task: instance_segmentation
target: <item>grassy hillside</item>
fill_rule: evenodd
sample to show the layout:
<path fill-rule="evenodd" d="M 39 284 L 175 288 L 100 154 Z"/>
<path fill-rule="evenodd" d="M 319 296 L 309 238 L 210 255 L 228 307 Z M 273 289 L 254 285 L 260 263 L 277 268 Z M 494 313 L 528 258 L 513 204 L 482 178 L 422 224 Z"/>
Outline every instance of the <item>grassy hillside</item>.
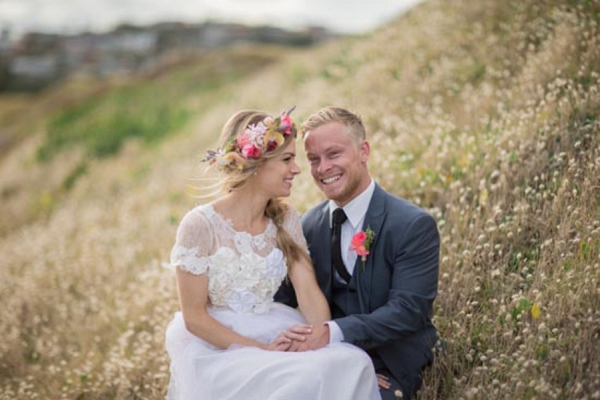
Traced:
<path fill-rule="evenodd" d="M 0 165 L 0 181 L 3 205 L 0 298 L 4 306 L 0 327 L 0 399 L 68 398 L 89 399 L 162 399 L 168 380 L 168 363 L 163 344 L 166 324 L 177 307 L 173 276 L 160 265 L 168 258 L 178 220 L 195 203 L 199 159 L 215 139 L 225 118 L 239 108 L 261 108 L 275 113 L 295 103 L 300 119 L 321 106 L 333 104 L 349 107 L 363 116 L 372 146 L 370 168 L 377 181 L 388 190 L 428 209 L 437 219 L 443 243 L 439 293 L 435 320 L 446 345 L 433 367 L 427 371 L 419 399 L 558 398 L 600 399 L 600 361 L 597 350 L 600 332 L 600 86 L 600 1 L 557 1 L 431 0 L 369 35 L 332 42 L 317 49 L 291 53 L 276 49 L 267 62 L 225 87 L 202 89 L 175 72 L 164 75 L 165 98 L 188 105 L 186 121 L 171 126 L 149 147 L 141 136 L 124 139 L 111 157 L 102 157 L 87 148 L 85 140 L 75 140 L 44 162 L 37 157 L 63 115 L 78 114 L 78 126 L 95 128 L 114 117 L 124 88 L 109 86 L 98 96 L 85 96 L 85 89 L 71 106 L 61 100 L 73 95 L 69 85 L 52 93 L 53 102 L 66 104 L 57 108 L 48 107 L 18 125 L 36 128 L 20 135 L 5 152 Z M 303 174 L 296 180 L 291 202 L 303 211 L 320 199 L 302 159 Z M 126 108 L 138 120 L 154 121 L 144 111 L 156 110 L 147 104 L 137 110 Z M 57 132 L 74 137 L 87 129 L 64 123 Z M 131 83 L 131 93 L 146 93 L 147 86 L 160 83 Z M 95 104 L 101 111 L 81 115 L 82 104 Z M 83 161 L 85 167 L 67 187 L 65 181 Z M 236 62 L 243 71 L 244 56 Z"/>
<path fill-rule="evenodd" d="M 28 96 L 24 95 L 0 98 L 0 123 L 1 129 L 0 155 L 5 157 L 0 172 L 2 180 L 2 200 L 7 214 L 0 223 L 0 237 L 22 225 L 37 219 L 47 217 L 69 193 L 71 188 L 80 177 L 88 172 L 94 162 L 115 155 L 126 145 L 132 146 L 134 141 L 145 146 L 157 145 L 166 137 L 179 132 L 214 106 L 234 96 L 237 83 L 280 58 L 287 50 L 277 47 L 240 47 L 231 49 L 210 51 L 198 56 L 175 58 L 141 76 L 104 79 L 76 79 L 38 95 Z M 19 151 L 10 151 L 20 143 Z"/>

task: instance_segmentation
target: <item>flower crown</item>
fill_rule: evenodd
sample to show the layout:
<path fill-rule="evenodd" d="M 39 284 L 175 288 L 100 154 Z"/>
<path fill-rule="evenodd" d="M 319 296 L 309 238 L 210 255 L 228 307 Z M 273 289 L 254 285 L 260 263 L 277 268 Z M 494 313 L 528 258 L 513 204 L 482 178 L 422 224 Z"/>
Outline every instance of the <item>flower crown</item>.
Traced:
<path fill-rule="evenodd" d="M 261 121 L 255 124 L 249 124 L 241 135 L 228 141 L 224 146 L 220 147 L 216 150 L 208 150 L 206 155 L 201 162 L 209 162 L 210 165 L 226 166 L 233 165 L 241 170 L 247 160 L 258 159 L 261 155 L 275 150 L 281 146 L 285 141 L 286 137 L 293 133 L 293 122 L 290 117 L 291 112 L 295 109 L 295 105 L 290 110 L 282 112 L 279 116 L 275 118 L 268 116 Z"/>

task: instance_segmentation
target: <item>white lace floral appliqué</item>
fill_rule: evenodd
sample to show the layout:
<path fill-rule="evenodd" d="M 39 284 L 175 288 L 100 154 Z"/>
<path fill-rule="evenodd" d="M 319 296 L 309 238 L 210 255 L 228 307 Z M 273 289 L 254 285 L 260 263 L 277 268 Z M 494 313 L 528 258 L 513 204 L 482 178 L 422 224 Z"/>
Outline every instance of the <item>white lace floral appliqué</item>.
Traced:
<path fill-rule="evenodd" d="M 282 251 L 276 247 L 277 228 L 271 220 L 263 233 L 255 235 L 235 230 L 232 223 L 216 212 L 212 205 L 208 204 L 193 209 L 184 218 L 178 230 L 177 241 L 171 252 L 170 268 L 177 267 L 196 275 L 208 274 L 208 296 L 212 306 L 225 306 L 239 313 L 255 312 L 259 314 L 267 312 L 273 302 L 273 297 L 287 274 L 286 260 Z M 298 214 L 292 209 L 284 222 L 285 229 L 306 252 L 306 242 L 303 235 Z"/>
<path fill-rule="evenodd" d="M 178 260 L 185 260 L 185 265 L 180 261 L 176 261 L 177 265 L 192 273 L 197 274 L 207 273 L 209 286 L 209 298 L 211 303 L 216 306 L 226 306 L 239 313 L 266 313 L 273 302 L 273 297 L 287 273 L 285 259 L 281 250 L 275 248 L 265 257 L 260 256 L 253 252 L 246 253 L 239 256 L 230 248 L 222 247 L 212 256 L 201 258 L 193 256 L 197 248 L 187 249 L 179 247 L 175 254 L 182 256 Z"/>
<path fill-rule="evenodd" d="M 221 217 L 209 206 L 199 208 L 214 228 L 218 248 L 212 255 L 200 256 L 207 252 L 198 246 L 188 247 L 189 242 L 182 240 L 186 245 L 178 243 L 172 248 L 170 267 L 177 267 L 196 275 L 206 273 L 208 277 L 209 299 L 213 306 L 225 306 L 239 313 L 255 312 L 259 314 L 267 312 L 273 302 L 273 297 L 288 272 L 283 252 L 275 246 L 276 229 L 273 224 L 269 225 L 263 234 L 253 236 L 245 232 L 236 232 L 229 222 Z"/>

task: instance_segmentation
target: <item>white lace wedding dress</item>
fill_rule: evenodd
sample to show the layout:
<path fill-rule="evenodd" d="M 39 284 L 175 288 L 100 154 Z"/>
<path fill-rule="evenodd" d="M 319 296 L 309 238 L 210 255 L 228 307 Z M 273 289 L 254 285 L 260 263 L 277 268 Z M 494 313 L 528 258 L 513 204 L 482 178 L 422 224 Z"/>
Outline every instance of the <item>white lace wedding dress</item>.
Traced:
<path fill-rule="evenodd" d="M 363 350 L 345 343 L 333 344 L 315 351 L 295 352 L 266 351 L 255 347 L 232 346 L 224 351 L 204 341 L 186 330 L 182 315 L 178 311 L 167 328 L 166 345 L 171 361 L 171 377 L 167 400 L 268 400 L 359 400 L 380 399 L 373 367 L 370 359 Z M 269 343 L 282 331 L 305 320 L 298 311 L 287 306 L 273 302 L 273 297 L 286 275 L 287 268 L 283 254 L 275 245 L 276 227 L 271 221 L 263 233 L 255 236 L 242 232 L 235 231 L 231 222 L 226 220 L 209 204 L 194 208 L 184 217 L 178 229 L 176 241 L 171 253 L 170 267 L 180 268 L 193 274 L 207 274 L 209 282 L 209 313 L 222 324 L 243 335 L 264 343 Z M 297 213 L 291 209 L 285 217 L 284 228 L 306 250 L 306 246 Z"/>

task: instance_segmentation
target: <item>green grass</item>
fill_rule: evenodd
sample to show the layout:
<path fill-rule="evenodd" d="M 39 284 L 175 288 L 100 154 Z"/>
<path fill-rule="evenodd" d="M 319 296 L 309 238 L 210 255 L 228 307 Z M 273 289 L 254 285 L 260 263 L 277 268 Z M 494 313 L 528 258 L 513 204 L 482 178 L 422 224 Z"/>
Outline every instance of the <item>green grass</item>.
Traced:
<path fill-rule="evenodd" d="M 49 161 L 60 152 L 78 146 L 83 146 L 87 157 L 102 158 L 116 154 L 127 140 L 136 138 L 145 143 L 155 143 L 167 136 L 177 132 L 189 122 L 191 118 L 202 112 L 209 106 L 222 99 L 224 90 L 248 75 L 276 60 L 277 52 L 268 48 L 252 50 L 233 49 L 203 56 L 190 65 L 184 66 L 169 73 L 143 79 L 136 79 L 103 93 L 99 97 L 90 98 L 59 111 L 49 119 L 45 140 L 37 151 L 37 160 L 44 162 Z"/>
<path fill-rule="evenodd" d="M 83 145 L 90 156 L 100 158 L 116 154 L 127 139 L 136 137 L 148 142 L 159 140 L 171 132 L 175 132 L 189 120 L 190 112 L 176 96 L 160 96 L 160 88 L 150 86 L 144 87 L 129 87 L 121 89 L 104 98 L 89 100 L 82 104 L 61 112 L 49 122 L 47 129 L 48 134 L 45 142 L 38 150 L 38 160 L 48 161 L 59 152 L 78 144 Z"/>

